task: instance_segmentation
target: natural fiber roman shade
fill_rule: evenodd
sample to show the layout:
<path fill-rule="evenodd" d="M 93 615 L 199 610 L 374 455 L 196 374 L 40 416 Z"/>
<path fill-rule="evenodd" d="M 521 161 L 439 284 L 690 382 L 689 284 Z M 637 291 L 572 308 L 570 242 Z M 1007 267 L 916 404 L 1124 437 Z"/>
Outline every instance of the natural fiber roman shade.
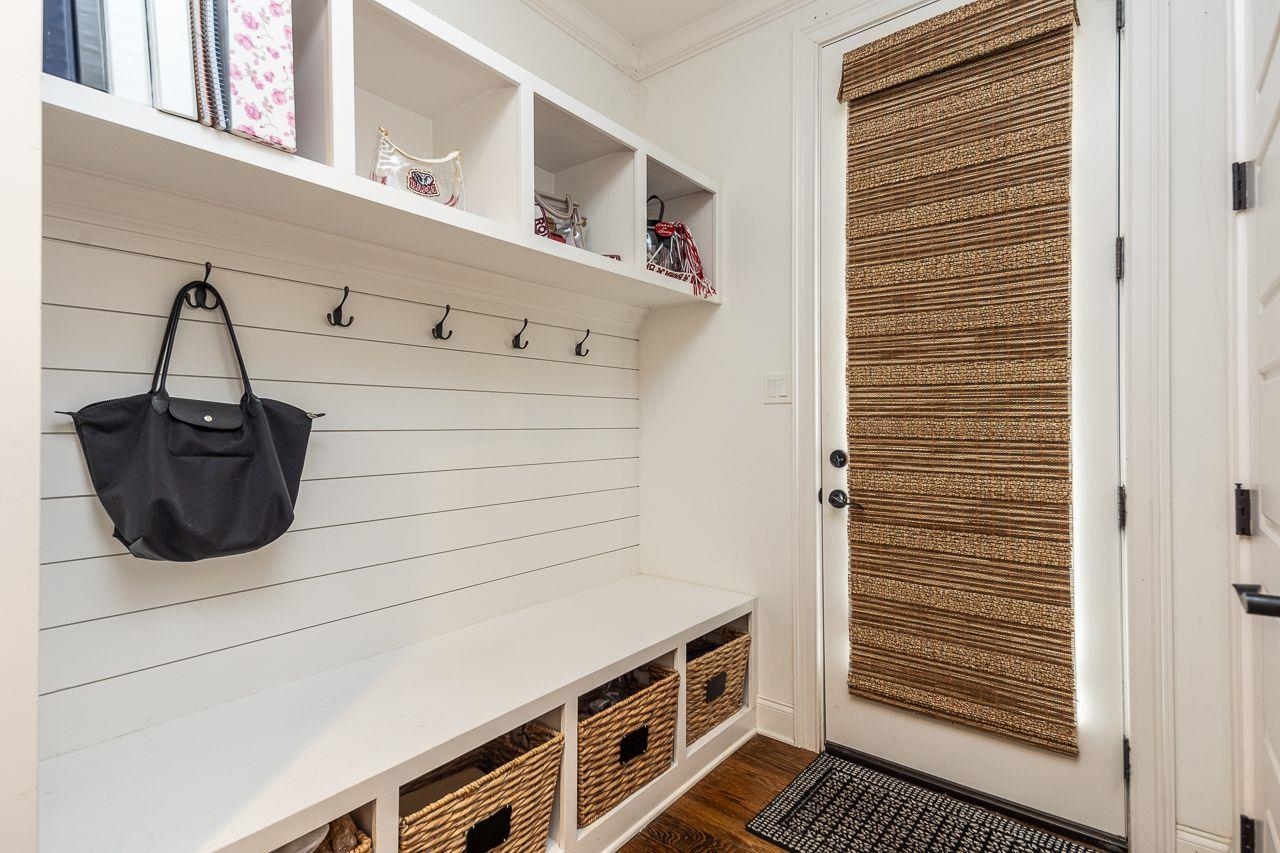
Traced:
<path fill-rule="evenodd" d="M 1069 29 L 1079 22 L 1073 0 L 978 0 L 851 51 L 844 56 L 839 100 L 846 101 L 863 97 L 1009 48 L 1055 31 Z"/>
<path fill-rule="evenodd" d="M 847 53 L 840 96 L 848 102 L 847 240 L 848 426 L 850 449 L 850 692 L 1071 755 L 1077 753 L 1072 592 L 1070 413 L 1070 194 L 1072 49 L 1075 14 L 1072 0 L 980 0 Z"/>

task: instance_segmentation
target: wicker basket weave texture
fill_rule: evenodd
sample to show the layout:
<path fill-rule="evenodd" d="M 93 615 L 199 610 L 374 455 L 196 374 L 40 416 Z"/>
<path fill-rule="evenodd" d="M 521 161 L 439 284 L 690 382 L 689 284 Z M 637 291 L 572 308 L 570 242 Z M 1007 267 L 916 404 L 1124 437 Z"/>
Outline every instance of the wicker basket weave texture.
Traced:
<path fill-rule="evenodd" d="M 563 750 L 564 736 L 540 724 L 529 723 L 516 732 L 502 736 L 417 780 L 417 786 L 432 784 L 469 767 L 480 767 L 486 775 L 413 814 L 400 819 L 400 853 L 465 853 L 469 829 L 509 805 L 512 809 L 510 835 L 500 848 L 503 853 L 540 853 L 546 849 Z M 528 749 L 520 745 L 514 736 L 522 731 L 534 746 Z"/>
<path fill-rule="evenodd" d="M 727 627 L 718 631 L 725 644 L 687 663 L 686 674 L 686 742 L 692 744 L 731 717 L 741 708 L 744 700 L 751 636 Z M 726 675 L 724 691 L 710 702 L 706 701 L 708 684 L 720 674 Z"/>
<path fill-rule="evenodd" d="M 679 672 L 659 664 L 645 666 L 652 678 L 649 686 L 606 710 L 580 722 L 578 730 L 578 819 L 580 827 L 587 827 L 635 792 L 667 770 L 673 761 L 680 681 Z M 620 754 L 622 738 L 648 725 L 648 746 L 644 753 L 623 764 Z"/>

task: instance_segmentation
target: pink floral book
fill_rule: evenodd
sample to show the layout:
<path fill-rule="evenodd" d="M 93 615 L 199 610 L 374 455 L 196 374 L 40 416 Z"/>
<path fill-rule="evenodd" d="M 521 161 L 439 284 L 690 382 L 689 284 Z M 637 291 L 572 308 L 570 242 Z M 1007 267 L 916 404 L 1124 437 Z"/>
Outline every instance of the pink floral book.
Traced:
<path fill-rule="evenodd" d="M 235 134 L 291 152 L 296 151 L 295 107 L 292 32 L 292 0 L 225 0 L 226 56 L 227 87 L 229 95 L 229 130 Z"/>

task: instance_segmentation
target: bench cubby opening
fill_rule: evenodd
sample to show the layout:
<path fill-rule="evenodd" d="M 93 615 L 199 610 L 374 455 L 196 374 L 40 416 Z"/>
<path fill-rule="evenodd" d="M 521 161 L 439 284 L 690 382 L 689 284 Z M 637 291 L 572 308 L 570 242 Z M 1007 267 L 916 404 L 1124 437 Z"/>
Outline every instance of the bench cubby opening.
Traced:
<path fill-rule="evenodd" d="M 276 849 L 273 853 L 378 853 L 374 842 L 375 812 L 375 803 L 369 803 Z"/>
<path fill-rule="evenodd" d="M 748 704 L 748 682 L 752 640 L 747 619 L 742 617 L 686 643 L 686 692 L 685 696 L 686 722 L 686 744 L 691 750 L 717 728 L 731 719 Z"/>
<path fill-rule="evenodd" d="M 671 768 L 676 760 L 676 735 L 681 677 L 673 653 L 631 670 L 578 698 L 577 774 L 579 828 L 590 826 Z"/>
<path fill-rule="evenodd" d="M 430 851 L 462 849 L 479 853 L 502 848 L 514 850 L 540 850 L 546 847 L 553 832 L 552 823 L 564 750 L 564 734 L 540 720 L 531 721 L 504 734 L 399 788 L 399 850 L 403 853 L 426 853 Z"/>

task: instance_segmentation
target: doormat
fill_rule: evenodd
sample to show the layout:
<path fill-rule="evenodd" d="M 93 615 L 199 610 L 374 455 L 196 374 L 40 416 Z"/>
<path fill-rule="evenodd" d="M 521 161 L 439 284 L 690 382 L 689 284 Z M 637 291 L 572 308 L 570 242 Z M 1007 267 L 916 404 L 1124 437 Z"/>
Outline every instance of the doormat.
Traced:
<path fill-rule="evenodd" d="M 1074 647 L 1071 434 L 1071 169 L 1074 0 L 979 0 L 846 53 L 843 96 L 848 102 L 847 330 L 849 545 L 849 691 L 860 697 L 1074 756 L 1078 751 Z"/>
<path fill-rule="evenodd" d="M 938 792 L 893 777 L 829 753 L 822 754 L 746 826 L 750 832 L 793 853 L 991 853 L 1097 853 L 1096 849 L 1074 843 Z"/>

